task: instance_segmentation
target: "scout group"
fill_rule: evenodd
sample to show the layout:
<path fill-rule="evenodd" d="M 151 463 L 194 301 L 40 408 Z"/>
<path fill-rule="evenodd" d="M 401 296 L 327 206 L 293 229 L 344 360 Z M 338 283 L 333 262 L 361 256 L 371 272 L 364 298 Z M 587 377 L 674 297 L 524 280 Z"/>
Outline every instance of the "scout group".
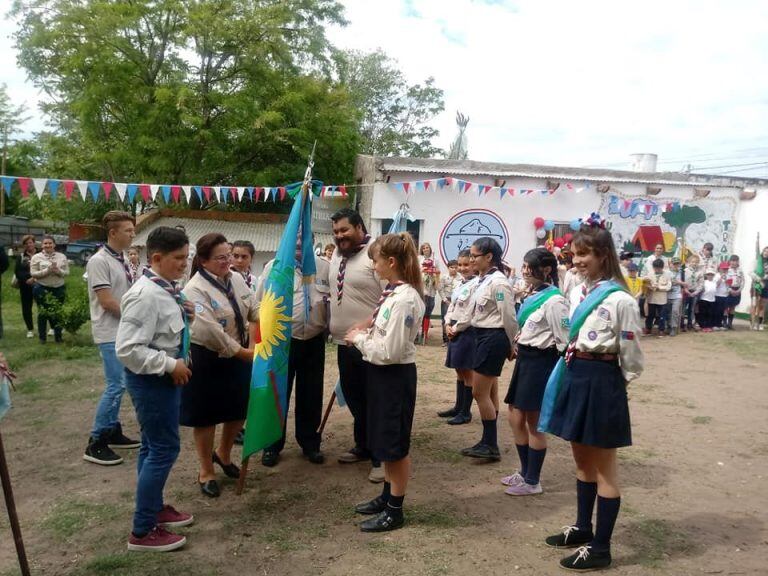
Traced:
<path fill-rule="evenodd" d="M 570 525 L 545 539 L 548 546 L 576 550 L 559 562 L 563 567 L 581 571 L 606 568 L 611 564 L 610 541 L 620 506 L 616 449 L 632 444 L 626 386 L 643 372 L 641 308 L 646 308 L 646 331 L 663 317 L 659 302 L 647 290 L 639 307 L 635 264 L 620 261 L 610 233 L 597 213 L 584 219 L 569 248 L 567 272 L 554 254 L 542 246 L 526 252 L 521 270 L 523 283 L 513 282 L 497 241 L 481 237 L 449 263 L 450 274 L 440 276 L 427 245 L 418 253 L 409 233 L 387 234 L 372 240 L 358 212 L 344 208 L 331 216 L 335 241 L 316 257 L 317 273 L 307 288 L 296 264 L 288 388 L 289 401 L 295 380 L 295 435 L 306 459 L 314 465 L 324 463 L 320 435 L 326 342 L 330 336 L 337 349 L 340 385 L 353 418 L 353 447 L 338 457 L 340 463 L 371 462 L 370 481 L 384 484 L 380 494 L 354 507 L 357 513 L 369 517 L 358 525 L 363 532 L 385 532 L 404 526 L 403 504 L 411 471 L 410 440 L 417 392 L 416 344 L 426 340 L 430 315 L 438 297 L 444 317 L 445 365 L 456 372 L 456 406 L 439 414 L 455 425 L 469 423 L 474 400 L 483 423 L 479 442 L 460 451 L 466 458 L 500 460 L 496 426 L 500 408 L 498 380 L 505 362 L 515 360 L 513 375 L 505 398 L 520 463 L 518 471 L 500 480 L 511 497 L 541 494 L 540 475 L 547 451 L 547 433 L 570 441 L 576 470 L 576 515 Z M 134 221 L 129 213 L 113 211 L 103 217 L 109 240 L 88 262 L 87 273 L 93 336 L 103 361 L 106 387 L 97 407 L 84 459 L 99 465 L 121 464 L 122 459 L 113 449 L 138 448 L 135 511 L 127 548 L 136 551 L 171 551 L 184 545 L 187 539 L 173 530 L 193 523 L 193 516 L 163 501 L 164 485 L 180 451 L 179 425 L 191 427 L 199 463 L 198 482 L 202 494 L 215 499 L 221 491 L 214 464 L 229 478 L 238 478 L 241 469 L 232 461 L 232 447 L 242 437 L 263 284 L 271 264 L 258 279 L 250 272 L 253 244 L 214 233 L 204 235 L 191 247 L 184 228 L 157 227 L 146 240 L 146 266 L 139 265 L 133 249 Z M 140 442 L 126 437 L 118 417 L 124 389 L 128 388 L 141 432 Z M 282 439 L 262 452 L 262 465 L 276 466 L 285 442 L 285 425 Z M 702 311 L 701 329 L 712 328 L 712 313 Z M 49 253 L 51 276 L 56 275 L 55 259 Z M 38 261 L 34 273 L 43 278 Z"/>

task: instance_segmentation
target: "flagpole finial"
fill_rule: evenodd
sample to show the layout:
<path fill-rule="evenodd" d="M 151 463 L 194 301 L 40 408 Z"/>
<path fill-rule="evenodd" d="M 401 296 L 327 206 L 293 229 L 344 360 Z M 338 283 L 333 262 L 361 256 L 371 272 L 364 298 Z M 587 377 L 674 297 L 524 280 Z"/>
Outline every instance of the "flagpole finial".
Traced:
<path fill-rule="evenodd" d="M 313 144 L 312 150 L 309 156 L 308 160 L 308 164 L 305 173 L 303 185 L 303 191 L 309 191 L 311 186 L 312 175 L 312 171 L 314 164 L 314 157 L 316 148 L 317 140 L 315 140 Z"/>

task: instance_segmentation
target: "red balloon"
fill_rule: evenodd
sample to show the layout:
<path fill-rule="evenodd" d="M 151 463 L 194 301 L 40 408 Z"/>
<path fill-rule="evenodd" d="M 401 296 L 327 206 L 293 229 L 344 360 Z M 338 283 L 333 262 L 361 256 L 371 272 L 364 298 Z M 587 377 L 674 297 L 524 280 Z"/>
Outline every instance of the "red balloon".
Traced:
<path fill-rule="evenodd" d="M 566 242 L 564 238 L 560 237 L 555 239 L 554 240 L 554 245 L 559 248 L 562 248 L 565 244 Z"/>
<path fill-rule="evenodd" d="M 545 224 L 545 220 L 541 217 L 536 217 L 533 222 L 536 229 L 542 228 Z"/>
<path fill-rule="evenodd" d="M 566 233 L 563 237 L 565 243 L 570 243 L 573 238 L 573 234 L 569 233 Z"/>

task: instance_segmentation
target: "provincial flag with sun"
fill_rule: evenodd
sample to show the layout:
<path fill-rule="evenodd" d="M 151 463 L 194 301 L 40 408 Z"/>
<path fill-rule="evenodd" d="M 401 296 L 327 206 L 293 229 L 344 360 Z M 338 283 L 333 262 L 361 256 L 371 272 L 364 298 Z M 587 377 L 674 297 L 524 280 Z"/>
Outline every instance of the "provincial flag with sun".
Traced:
<path fill-rule="evenodd" d="M 269 275 L 265 282 L 259 317 L 259 339 L 255 346 L 242 460 L 276 442 L 282 436 L 282 425 L 286 411 L 288 364 L 292 325 L 294 277 L 298 254 L 297 247 L 301 245 L 300 262 L 304 281 L 308 282 L 316 271 L 312 241 L 311 218 L 311 197 L 315 189 L 319 189 L 323 184 L 308 180 L 303 186 L 287 190 L 294 193 L 294 204 L 284 231 Z"/>

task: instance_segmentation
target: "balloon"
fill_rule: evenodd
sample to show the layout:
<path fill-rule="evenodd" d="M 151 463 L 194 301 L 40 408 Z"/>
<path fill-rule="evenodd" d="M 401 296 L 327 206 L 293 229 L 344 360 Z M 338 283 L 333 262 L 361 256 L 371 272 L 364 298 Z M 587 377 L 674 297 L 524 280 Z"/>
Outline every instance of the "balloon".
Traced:
<path fill-rule="evenodd" d="M 555 223 L 554 222 L 550 220 L 546 220 L 543 227 L 546 231 L 550 231 L 554 229 L 555 225 Z"/>
<path fill-rule="evenodd" d="M 554 244 L 557 248 L 561 248 L 565 245 L 565 241 L 564 238 L 560 237 L 554 240 Z"/>
<path fill-rule="evenodd" d="M 544 219 L 540 217 L 536 217 L 533 222 L 536 229 L 539 229 L 543 227 L 545 223 Z"/>
<path fill-rule="evenodd" d="M 573 238 L 573 234 L 569 233 L 566 233 L 563 237 L 565 243 L 570 243 Z"/>
<path fill-rule="evenodd" d="M 540 228 L 536 230 L 536 238 L 541 239 L 542 239 L 546 237 L 546 231 L 542 228 Z"/>
<path fill-rule="evenodd" d="M 581 226 L 581 222 L 579 219 L 575 219 L 570 222 L 570 227 L 572 231 L 577 232 L 579 231 Z"/>

